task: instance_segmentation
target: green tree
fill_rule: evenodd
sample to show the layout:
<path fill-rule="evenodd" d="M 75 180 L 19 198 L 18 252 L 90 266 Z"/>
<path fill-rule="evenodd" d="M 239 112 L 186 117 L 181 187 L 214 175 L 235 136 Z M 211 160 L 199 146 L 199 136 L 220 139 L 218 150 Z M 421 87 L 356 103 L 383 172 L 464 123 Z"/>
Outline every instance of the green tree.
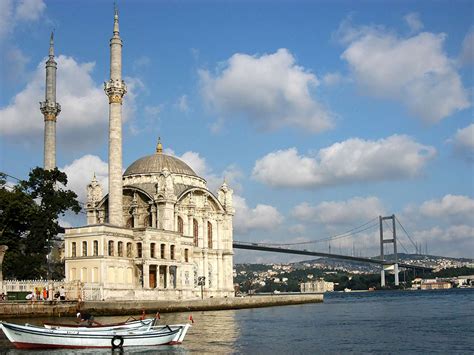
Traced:
<path fill-rule="evenodd" d="M 52 170 L 45 170 L 41 168 L 35 168 L 30 172 L 28 180 L 21 181 L 14 187 L 7 186 L 5 176 L 0 174 L 0 244 L 6 244 L 9 248 L 4 258 L 3 271 L 5 278 L 29 279 L 34 278 L 47 277 L 48 269 L 46 259 L 58 235 L 62 230 L 58 222 L 58 217 L 63 216 L 68 211 L 72 211 L 77 214 L 81 209 L 75 193 L 65 188 L 67 184 L 67 175 L 56 168 Z"/>

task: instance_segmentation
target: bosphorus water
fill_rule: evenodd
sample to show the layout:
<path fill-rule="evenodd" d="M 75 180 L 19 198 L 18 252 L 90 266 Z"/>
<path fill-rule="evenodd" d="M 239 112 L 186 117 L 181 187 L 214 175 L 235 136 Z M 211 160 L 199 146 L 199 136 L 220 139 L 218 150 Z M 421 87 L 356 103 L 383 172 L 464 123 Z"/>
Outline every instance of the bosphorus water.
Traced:
<path fill-rule="evenodd" d="M 200 312 L 192 312 L 195 322 L 182 345 L 147 348 L 125 349 L 125 353 L 214 353 L 277 354 L 359 353 L 454 353 L 465 354 L 474 352 L 474 289 L 454 289 L 443 291 L 383 291 L 359 293 L 334 293 L 326 294 L 324 303 L 239 310 Z M 180 323 L 187 320 L 189 313 L 162 314 L 161 323 Z M 17 354 L 26 352 L 12 349 L 7 339 L 2 335 L 0 346 L 0 353 Z M 47 350 L 53 354 L 89 354 L 92 350 Z M 14 322 L 40 324 L 43 319 L 9 319 Z M 96 319 L 106 322 L 123 320 L 123 317 L 104 317 Z M 110 353 L 110 350 L 93 350 L 94 353 Z"/>

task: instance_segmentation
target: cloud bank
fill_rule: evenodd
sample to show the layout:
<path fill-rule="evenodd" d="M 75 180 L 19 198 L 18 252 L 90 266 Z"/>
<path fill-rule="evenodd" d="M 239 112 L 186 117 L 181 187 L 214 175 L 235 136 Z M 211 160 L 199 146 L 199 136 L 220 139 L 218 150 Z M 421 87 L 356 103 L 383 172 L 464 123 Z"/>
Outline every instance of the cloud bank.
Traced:
<path fill-rule="evenodd" d="M 238 53 L 234 55 L 222 65 L 215 75 L 205 70 L 200 70 L 201 90 L 204 100 L 216 113 L 222 117 L 232 116 L 237 117 L 243 116 L 260 129 L 265 130 L 272 130 L 286 127 L 297 128 L 316 133 L 329 129 L 333 126 L 333 115 L 311 94 L 311 90 L 318 87 L 320 83 L 315 74 L 297 65 L 294 56 L 286 49 L 279 49 L 276 53 L 257 56 Z"/>
<path fill-rule="evenodd" d="M 404 135 L 394 135 L 387 138 L 374 141 L 365 140 L 357 138 L 350 139 L 320 150 L 317 154 L 307 156 L 299 155 L 295 147 L 270 153 L 255 162 L 252 175 L 256 180 L 274 187 L 290 187 L 307 188 L 367 181 L 380 181 L 410 178 L 420 175 L 424 166 L 435 156 L 436 152 L 434 147 L 423 145 Z"/>

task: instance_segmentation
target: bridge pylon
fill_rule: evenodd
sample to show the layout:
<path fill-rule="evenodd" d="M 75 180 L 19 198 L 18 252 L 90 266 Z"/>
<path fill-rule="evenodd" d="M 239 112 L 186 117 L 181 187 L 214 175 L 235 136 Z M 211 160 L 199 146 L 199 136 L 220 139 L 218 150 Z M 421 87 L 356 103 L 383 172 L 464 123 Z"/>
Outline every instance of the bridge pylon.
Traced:
<path fill-rule="evenodd" d="M 395 214 L 385 217 L 379 216 L 380 232 L 380 258 L 383 262 L 384 258 L 384 245 L 387 244 L 393 243 L 394 257 L 394 262 L 390 262 L 382 264 L 381 277 L 381 287 L 385 287 L 385 270 L 394 270 L 395 278 L 395 286 L 399 286 L 399 276 L 398 263 L 397 246 L 396 233 Z M 392 238 L 388 239 L 384 239 L 383 220 L 392 220 Z"/>

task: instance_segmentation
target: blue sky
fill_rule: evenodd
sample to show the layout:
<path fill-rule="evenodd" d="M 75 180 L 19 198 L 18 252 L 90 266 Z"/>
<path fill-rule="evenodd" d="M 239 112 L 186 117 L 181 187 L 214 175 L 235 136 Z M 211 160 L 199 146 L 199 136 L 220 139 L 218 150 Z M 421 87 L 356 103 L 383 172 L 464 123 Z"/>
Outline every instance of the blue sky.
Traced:
<path fill-rule="evenodd" d="M 474 256 L 474 155 L 473 94 L 474 46 L 473 3 L 469 1 L 118 1 L 123 52 L 123 74 L 129 89 L 124 105 L 123 168 L 140 157 L 153 152 L 159 135 L 167 152 L 183 159 L 215 189 L 225 177 L 235 192 L 234 239 L 245 241 L 288 242 L 319 239 L 351 229 L 381 214 L 395 214 L 413 238 L 432 254 L 470 257 Z M 94 171 L 105 184 L 107 176 L 107 100 L 101 85 L 109 76 L 109 45 L 113 21 L 113 1 L 80 1 L 6 0 L 0 4 L 0 47 L 2 60 L 0 101 L 1 171 L 24 179 L 32 167 L 43 165 L 43 120 L 38 103 L 44 96 L 44 66 L 51 29 L 55 28 L 55 47 L 58 65 L 58 101 L 63 107 L 57 122 L 57 165 L 69 174 L 70 186 L 84 200 L 85 186 Z M 362 255 L 375 254 L 378 231 L 373 229 L 332 245 L 342 251 L 352 250 L 353 243 Z M 279 261 L 281 256 L 237 252 L 236 261 Z M 64 217 L 65 225 L 83 224 L 82 217 Z M 415 251 L 406 237 L 402 241 L 409 251 Z M 316 249 L 327 251 L 328 243 L 318 243 Z"/>

